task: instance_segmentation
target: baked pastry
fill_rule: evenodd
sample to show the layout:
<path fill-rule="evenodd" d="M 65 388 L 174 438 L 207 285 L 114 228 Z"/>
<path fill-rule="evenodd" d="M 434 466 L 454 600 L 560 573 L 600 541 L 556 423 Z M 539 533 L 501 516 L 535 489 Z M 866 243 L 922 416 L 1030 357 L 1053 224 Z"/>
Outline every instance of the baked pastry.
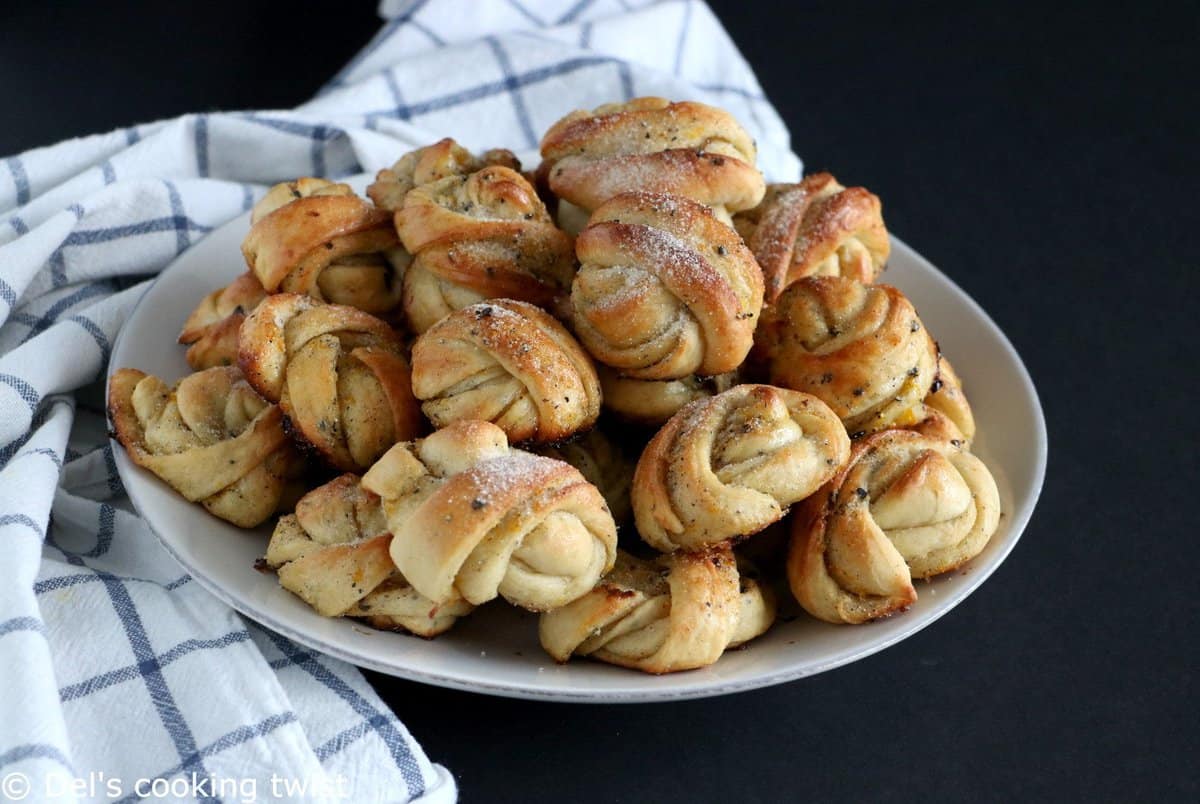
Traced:
<path fill-rule="evenodd" d="M 673 553 L 648 562 L 620 550 L 614 570 L 591 592 L 570 604 L 541 615 L 538 634 L 543 648 L 558 662 L 565 662 L 573 655 L 587 656 L 600 661 L 657 674 L 700 668 L 715 663 L 726 649 L 741 644 L 765 632 L 774 620 L 775 602 L 768 589 L 749 576 L 740 575 L 736 559 L 727 544 L 695 553 Z"/>
<path fill-rule="evenodd" d="M 630 378 L 659 380 L 722 374 L 737 369 L 751 348 L 755 326 L 762 306 L 762 277 L 754 258 L 735 231 L 719 222 L 706 208 L 686 198 L 633 191 L 613 198 L 595 211 L 588 226 L 579 236 L 575 247 L 581 266 L 571 287 L 572 318 L 577 336 L 592 356 Z"/>
<path fill-rule="evenodd" d="M 433 144 L 419 148 L 404 155 L 391 167 L 379 171 L 374 182 L 367 189 L 367 194 L 377 207 L 393 213 L 400 208 L 407 193 L 415 187 L 453 176 L 464 176 L 491 165 L 501 165 L 519 172 L 520 163 L 512 152 L 504 149 L 492 149 L 477 158 L 451 138 L 444 138 Z"/>
<path fill-rule="evenodd" d="M 358 476 L 345 474 L 308 493 L 297 503 L 295 513 L 281 517 L 268 545 L 264 562 L 277 571 L 281 586 L 300 597 L 324 617 L 361 617 L 377 628 L 408 631 L 428 638 L 448 630 L 458 618 L 470 613 L 473 607 L 459 598 L 438 605 L 417 593 L 396 569 L 388 553 L 391 539 L 378 497 L 362 489 Z"/>
<path fill-rule="evenodd" d="M 349 186 L 314 178 L 304 178 L 274 186 L 253 210 L 251 228 L 241 247 L 247 264 L 268 293 L 284 292 L 303 294 L 322 301 L 355 307 L 376 316 L 395 317 L 401 302 L 401 277 L 408 258 L 399 245 L 389 214 L 355 195 Z"/>
<path fill-rule="evenodd" d="M 636 467 L 631 494 L 637 529 L 643 540 L 660 551 L 693 550 L 759 532 L 785 515 L 788 507 L 813 493 L 840 469 L 850 453 L 850 441 L 834 413 L 815 396 L 763 385 L 739 385 L 718 395 L 689 404 L 669 420 L 647 446 Z"/>
<path fill-rule="evenodd" d="M 911 579 L 926 578 L 958 568 L 981 552 L 997 528 L 1001 511 L 996 483 L 984 463 L 970 453 L 943 440 L 908 431 L 888 430 L 866 437 L 855 445 L 850 461 L 829 484 L 802 505 L 794 520 L 788 563 L 789 582 L 797 600 L 813 616 L 834 623 L 860 623 L 904 609 L 918 598 Z"/>
<path fill-rule="evenodd" d="M 755 335 L 757 358 L 765 363 L 770 383 L 814 394 L 829 405 L 853 435 L 884 428 L 923 399 L 933 384 L 938 364 L 936 344 L 926 331 L 910 301 L 898 290 L 886 285 L 867 286 L 846 277 L 808 277 L 791 284 L 773 307 L 768 308 Z"/>
<path fill-rule="evenodd" d="M 592 111 L 576 110 L 550 127 L 541 142 L 542 165 L 539 170 L 554 195 L 589 212 L 617 195 L 633 190 L 682 195 L 712 208 L 719 219 L 728 224 L 731 213 L 754 207 L 762 198 L 766 184 L 756 166 L 756 147 L 750 135 L 725 111 L 696 102 L 673 102 L 657 97 L 641 97 L 624 103 L 601 106 Z"/>
<path fill-rule="evenodd" d="M 476 606 L 499 596 L 526 609 L 541 611 L 561 606 L 588 592 L 615 561 L 616 527 L 602 495 L 576 469 L 562 462 L 508 447 L 503 430 L 487 422 L 469 420 L 454 423 L 421 440 L 394 445 L 363 477 L 363 487 L 380 496 L 393 538 L 389 551 L 397 568 L 420 593 L 440 604 L 460 596 Z"/>
<path fill-rule="evenodd" d="M 196 371 L 217 366 L 236 364 L 238 351 L 238 332 L 246 314 L 254 310 L 267 294 L 253 273 L 246 272 L 227 286 L 219 289 L 205 297 L 187 319 L 177 341 L 189 346 L 185 356 L 189 366 Z"/>
<path fill-rule="evenodd" d="M 563 325 L 543 310 L 521 301 L 501 299 L 481 302 L 448 315 L 417 339 L 412 348 L 413 390 L 425 414 L 437 428 L 462 419 L 489 420 L 505 431 L 510 442 L 534 441 L 540 443 L 559 441 L 594 425 L 602 403 L 599 383 L 591 360 Z"/>
<path fill-rule="evenodd" d="M 293 294 L 278 294 L 268 297 L 244 322 L 239 335 L 239 363 L 249 383 L 266 398 L 279 403 L 297 438 L 313 447 L 330 464 L 345 471 L 360 471 L 368 467 L 394 443 L 415 437 L 424 428 L 419 408 L 412 393 L 409 366 L 402 353 L 400 338 L 383 322 L 354 307 L 321 304 L 309 297 Z"/>
<path fill-rule="evenodd" d="M 409 190 L 394 217 L 396 231 L 414 259 L 404 277 L 403 306 L 412 330 L 420 334 L 453 311 L 490 298 L 510 298 L 552 307 L 556 299 L 566 295 L 575 269 L 571 237 L 556 227 L 531 184 L 520 173 L 500 165 L 491 165 L 467 175 L 453 175 Z"/>
<path fill-rule="evenodd" d="M 938 371 L 930 390 L 923 402 L 925 408 L 937 414 L 942 419 L 949 423 L 949 427 L 942 425 L 938 433 L 949 440 L 959 442 L 959 445 L 969 448 L 974 438 L 976 428 L 972 411 L 962 387 L 961 381 L 951 365 L 944 355 L 939 355 Z"/>
<path fill-rule="evenodd" d="M 689 402 L 709 397 L 733 387 L 737 381 L 737 372 L 730 372 L 712 377 L 703 378 L 693 374 L 679 379 L 665 380 L 643 380 L 624 377 L 614 370 L 599 363 L 596 367 L 599 378 L 605 407 L 624 419 L 643 425 L 660 426 Z"/>
<path fill-rule="evenodd" d="M 598 429 L 592 429 L 581 436 L 562 443 L 537 447 L 532 450 L 537 454 L 565 462 L 578 469 L 587 481 L 597 487 L 607 503 L 615 521 L 623 522 L 631 516 L 630 489 L 633 472 L 633 463 L 626 458 L 618 446 Z"/>
<path fill-rule="evenodd" d="M 135 369 L 118 369 L 109 379 L 108 411 L 114 434 L 134 462 L 157 475 L 189 501 L 201 503 L 210 513 L 241 527 L 254 527 L 269 518 L 287 497 L 289 483 L 300 468 L 299 459 L 284 429 L 282 411 L 255 393 L 234 367 L 215 367 L 187 376 L 171 387 L 158 378 Z"/>
<path fill-rule="evenodd" d="M 788 285 L 805 276 L 843 276 L 868 284 L 873 283 L 885 265 L 890 252 L 890 242 L 882 216 L 880 199 L 862 187 L 845 188 L 829 173 L 816 173 L 808 176 L 798 184 L 775 184 L 768 186 L 766 195 L 758 206 L 736 216 L 735 224 L 761 266 L 765 284 L 765 303 L 771 305 Z"/>

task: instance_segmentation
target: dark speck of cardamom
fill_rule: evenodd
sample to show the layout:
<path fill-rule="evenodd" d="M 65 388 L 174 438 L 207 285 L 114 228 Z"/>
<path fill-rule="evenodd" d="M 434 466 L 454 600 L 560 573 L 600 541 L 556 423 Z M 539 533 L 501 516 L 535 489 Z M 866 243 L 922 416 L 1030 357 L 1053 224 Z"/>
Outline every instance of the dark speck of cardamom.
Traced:
<path fill-rule="evenodd" d="M 821 375 L 820 380 L 820 384 L 827 384 L 833 381 L 834 377 L 832 373 L 826 372 Z"/>
<path fill-rule="evenodd" d="M 862 396 L 865 392 L 863 388 L 855 388 L 852 392 L 854 396 Z"/>
<path fill-rule="evenodd" d="M 721 256 L 725 256 L 727 253 L 727 249 L 723 246 L 719 245 L 716 249 L 716 253 Z"/>
<path fill-rule="evenodd" d="M 907 373 L 909 377 L 914 377 L 918 376 L 919 372 L 919 367 L 912 367 Z"/>
<path fill-rule="evenodd" d="M 865 430 L 860 430 L 850 434 L 850 439 L 855 440 L 861 438 L 867 434 Z"/>
<path fill-rule="evenodd" d="M 482 319 L 487 318 L 492 316 L 493 312 L 493 307 L 488 306 L 477 309 L 475 312 L 476 319 Z"/>
<path fill-rule="evenodd" d="M 937 393 L 943 386 L 943 382 L 939 377 L 934 380 L 932 384 L 930 389 L 930 393 Z"/>
<path fill-rule="evenodd" d="M 480 499 L 476 498 L 472 500 L 471 506 L 473 510 L 478 510 L 482 509 L 486 507 L 486 503 Z"/>
<path fill-rule="evenodd" d="M 914 319 L 911 323 L 910 327 L 910 331 L 914 333 L 920 330 L 921 326 L 918 320 Z"/>
<path fill-rule="evenodd" d="M 855 494 L 861 499 L 866 499 L 868 496 L 868 490 L 862 487 L 857 487 L 855 490 Z"/>

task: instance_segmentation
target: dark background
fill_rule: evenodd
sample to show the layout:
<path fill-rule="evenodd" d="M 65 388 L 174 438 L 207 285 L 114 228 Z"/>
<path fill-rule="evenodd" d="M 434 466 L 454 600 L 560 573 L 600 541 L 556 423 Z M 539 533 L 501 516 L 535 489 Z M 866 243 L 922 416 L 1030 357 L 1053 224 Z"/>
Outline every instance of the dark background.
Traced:
<path fill-rule="evenodd" d="M 1197 800 L 1197 528 L 1196 327 L 1189 314 L 1197 289 L 1198 6 L 1139 3 L 1119 12 L 1039 3 L 987 10 L 937 4 L 843 3 L 834 9 L 783 3 L 714 2 L 791 129 L 807 170 L 830 169 L 846 184 L 865 184 L 884 198 L 888 225 L 981 301 L 1023 356 L 1041 393 L 1051 436 L 1049 470 L 1041 502 L 1021 543 L 997 574 L 953 613 L 896 647 L 852 665 L 789 685 L 717 699 L 659 705 L 575 706 L 486 698 L 373 676 L 372 680 L 434 759 L 452 768 L 467 801 L 874 800 Z M 309 96 L 378 29 L 373 5 L 214 1 L 203 3 L 7 3 L 0 12 L 0 154 L 140 121 L 199 110 L 291 107 Z"/>

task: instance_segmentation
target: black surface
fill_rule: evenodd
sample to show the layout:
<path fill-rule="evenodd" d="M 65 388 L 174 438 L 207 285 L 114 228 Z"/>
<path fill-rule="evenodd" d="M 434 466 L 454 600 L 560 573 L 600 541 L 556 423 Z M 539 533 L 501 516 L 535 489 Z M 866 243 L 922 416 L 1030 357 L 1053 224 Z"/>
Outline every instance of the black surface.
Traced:
<path fill-rule="evenodd" d="M 835 10 L 723 2 L 715 4 L 788 123 L 808 169 L 829 169 L 882 195 L 889 227 L 947 272 L 987 309 L 1021 352 L 1040 391 L 1050 428 L 1050 467 L 1042 500 L 1027 532 L 1007 563 L 976 594 L 937 624 L 900 645 L 848 667 L 784 686 L 720 699 L 660 705 L 578 706 L 508 701 L 371 678 L 434 759 L 452 768 L 468 801 L 912 800 L 1196 800 L 1197 537 L 1193 504 L 1197 479 L 1195 324 L 1189 313 L 1197 287 L 1197 9 L 1143 4 L 1118 12 L 1034 4 L 987 11 L 943 4 L 847 4 Z M 309 96 L 377 27 L 369 6 L 317 12 L 296 3 L 247 4 L 224 0 L 199 7 L 162 3 L 13 6 L 0 11 L 0 154 L 121 124 L 201 109 L 288 106 Z"/>

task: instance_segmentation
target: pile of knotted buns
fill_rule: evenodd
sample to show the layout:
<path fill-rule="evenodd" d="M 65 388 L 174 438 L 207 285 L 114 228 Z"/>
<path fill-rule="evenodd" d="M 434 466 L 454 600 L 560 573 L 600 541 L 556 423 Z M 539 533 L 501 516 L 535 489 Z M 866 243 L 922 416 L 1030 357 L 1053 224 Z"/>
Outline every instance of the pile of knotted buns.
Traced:
<path fill-rule="evenodd" d="M 786 574 L 792 594 L 815 618 L 857 624 L 902 610 L 917 599 L 914 581 L 954 569 L 980 552 L 998 524 L 998 494 L 989 470 L 968 451 L 975 426 L 960 384 L 906 297 L 876 280 L 890 252 L 878 197 L 819 173 L 796 184 L 766 186 L 755 164 L 755 143 L 728 113 L 702 104 L 643 98 L 567 115 L 546 133 L 537 172 L 523 174 L 509 150 L 472 155 L 449 138 L 405 155 L 359 197 L 346 185 L 309 177 L 277 185 L 255 207 L 242 249 L 249 272 L 202 300 L 179 336 L 194 372 L 173 386 L 129 368 L 112 376 L 109 405 L 114 430 L 132 459 L 220 518 L 251 528 L 280 513 L 262 563 L 317 612 L 432 637 L 495 597 L 540 614 L 540 642 L 560 662 L 576 654 L 657 674 L 699 667 L 768 630 L 776 615 L 771 579 Z M 619 550 L 617 523 L 634 524 Z M 789 536 L 780 523 L 794 505 Z"/>

